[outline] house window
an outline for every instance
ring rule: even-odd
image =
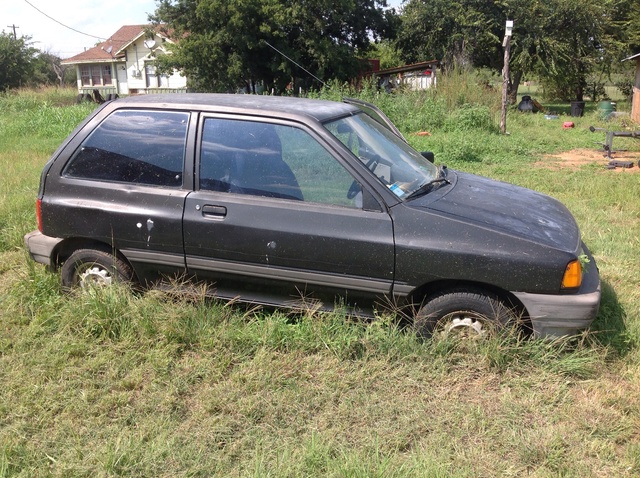
[[[91,70],[90,66],[86,65],[82,65],[80,69],[81,77],[81,81],[83,86],[90,86],[91,84]]]
[[[103,83],[104,85],[108,85],[112,84],[112,82],[111,65],[103,65],[102,68],[102,77]]]
[[[112,75],[112,69],[111,65],[82,65],[80,69],[81,82],[83,86],[94,86],[111,85],[113,84]]]
[[[158,80],[157,76],[156,67],[151,65],[147,65],[145,66],[147,82],[147,87],[152,88],[157,88],[158,86]]]
[[[95,66],[91,68],[91,73],[92,85],[102,85],[100,73],[100,68],[99,66]]]

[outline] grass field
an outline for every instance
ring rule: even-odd
[[[619,129],[632,127],[625,118],[604,124],[590,107],[585,117],[547,120],[541,115],[508,114],[508,135],[497,134],[496,95],[458,81],[458,86],[441,81],[438,93],[383,96],[364,90],[362,98],[375,100],[392,118],[418,150],[434,150],[438,163],[526,186],[561,199],[573,213],[600,267],[603,289],[602,308],[591,330],[575,338],[553,342],[525,340],[511,334],[482,341],[459,341],[452,337],[421,342],[389,316],[366,325],[335,314],[308,313],[295,316],[205,300],[197,291],[187,297],[155,291],[135,295],[120,287],[63,295],[58,277],[28,260],[21,237],[35,227],[34,203],[42,166],[66,135],[91,111],[93,105],[73,105],[74,91],[23,92],[0,97],[0,477],[220,476],[229,477],[640,477],[640,173],[604,170],[605,161],[569,167],[548,166],[546,155],[574,149],[597,150],[605,134],[588,132],[588,125]],[[618,141],[615,147],[639,150],[640,141]],[[572,120],[576,128],[562,129],[562,122]],[[322,95],[340,96],[339,86]]]

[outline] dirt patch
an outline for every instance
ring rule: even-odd
[[[537,167],[555,170],[564,169],[577,169],[585,165],[596,165],[601,166],[604,171],[611,160],[602,149],[576,149],[570,151],[552,155],[548,155],[533,165]],[[640,173],[640,168],[639,164],[640,158],[640,152],[634,151],[625,151],[612,154],[612,159],[619,161],[632,161],[634,165],[630,168],[623,168],[619,167],[610,170],[611,172]]]

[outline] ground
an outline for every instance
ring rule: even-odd
[[[601,165],[604,170],[612,159],[619,161],[632,161],[634,165],[630,168],[625,168],[617,167],[610,172],[640,173],[640,152],[636,151],[620,151],[611,154],[611,159],[608,158],[604,149],[593,149],[577,149],[553,155],[547,155],[540,161],[536,163],[536,166],[549,169],[578,168],[587,164]]]

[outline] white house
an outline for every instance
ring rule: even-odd
[[[158,56],[167,54],[166,43],[172,42],[158,29],[148,25],[128,25],[122,27],[107,40],[90,49],[62,61],[62,65],[76,65],[78,92],[91,94],[96,88],[104,98],[110,94],[127,95],[166,92],[185,91],[187,79],[175,70],[171,75],[158,74],[153,62]]]

